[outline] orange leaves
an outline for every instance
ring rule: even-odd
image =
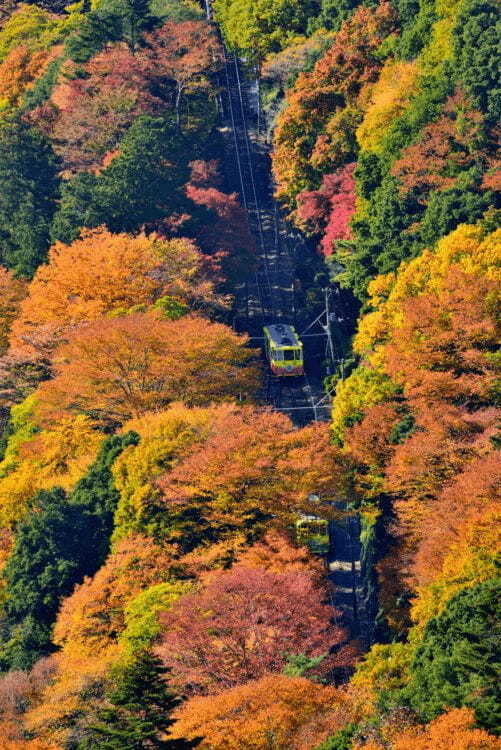
[[[248,365],[254,355],[253,351],[243,348],[247,340],[222,324],[214,323],[192,316],[175,321],[163,320],[152,314],[137,313],[119,318],[98,320],[68,335],[68,342],[59,348],[55,356],[55,378],[40,387],[40,400],[46,411],[67,410],[94,415],[100,419],[120,422],[148,411],[163,408],[173,400],[182,400],[189,404],[202,404],[238,396],[252,396],[257,384],[257,368]]]
[[[386,348],[385,357],[387,373],[396,381],[403,384],[406,396],[410,399],[423,399],[425,403],[446,401],[470,407],[489,402],[492,396],[496,375],[493,356],[498,343],[499,332],[496,321],[495,311],[499,298],[496,283],[482,276],[467,274],[453,266],[445,276],[440,294],[425,294],[404,303],[402,323],[394,328],[391,342]]]
[[[58,52],[57,47],[52,53],[44,50],[32,51],[23,46],[17,46],[12,48],[0,65],[0,109],[6,109],[17,105],[22,94],[43,71],[49,61],[55,58]]]
[[[280,675],[265,675],[260,679],[232,689],[216,696],[193,698],[176,711],[177,721],[169,735],[175,738],[192,738],[204,737],[199,750],[247,750],[251,747],[255,750],[268,750],[272,741],[274,750],[308,750],[349,721],[351,712],[349,703],[344,693],[331,687],[322,687],[303,678],[291,678]]]
[[[299,75],[295,87],[286,95],[286,106],[278,118],[274,141],[273,166],[278,196],[292,207],[298,192],[317,187],[320,176],[316,169],[323,173],[332,171],[352,158],[355,150],[355,131],[360,122],[360,109],[357,98],[362,88],[375,80],[382,65],[375,53],[384,38],[392,32],[395,26],[395,13],[389,2],[381,2],[376,9],[359,7],[350,19],[344,22],[336,36],[333,44],[316,64],[312,72]]]
[[[474,109],[471,103],[459,89],[445,103],[442,116],[437,120],[424,128],[418,142],[406,148],[401,158],[393,165],[392,174],[400,180],[402,193],[415,190],[420,201],[426,202],[428,193],[434,189],[444,190],[454,185],[457,173],[461,169],[466,169],[483,161],[485,166],[490,166],[490,160],[487,151],[481,149],[483,137],[482,131],[483,119],[481,112]]]
[[[421,542],[415,558],[412,572],[418,585],[422,586],[431,582],[441,571],[444,560],[450,547],[464,535],[465,526],[482,517],[487,509],[500,499],[501,483],[499,472],[499,456],[494,452],[468,463],[463,472],[457,475],[454,480],[444,488],[433,508],[433,512],[426,515],[421,526]]]
[[[179,95],[188,85],[192,88],[201,87],[208,88],[208,81],[204,75],[218,68],[222,61],[222,50],[214,32],[206,23],[198,21],[185,21],[180,23],[169,22],[159,29],[145,36],[146,46],[144,53],[145,57],[158,79],[172,79],[177,83]]]
[[[81,237],[69,245],[57,241],[49,251],[48,263],[39,267],[28,289],[28,296],[22,304],[19,317],[13,328],[12,343],[18,345],[29,340],[38,331],[51,332],[56,337],[70,327],[106,314],[123,312],[135,306],[149,306],[165,294],[184,300],[198,299],[211,296],[211,284],[203,280],[203,257],[191,240],[179,239],[165,240],[153,235],[147,236],[143,234],[134,237],[126,234],[112,234],[102,227],[94,230],[83,230]]]
[[[499,750],[501,746],[501,741],[484,730],[475,728],[475,719],[473,711],[467,708],[453,709],[440,716],[423,729],[407,732],[396,738],[392,746],[393,750]]]
[[[185,503],[200,497],[210,500],[213,516],[229,520],[233,516],[237,518],[254,509],[274,515],[281,523],[292,518],[294,513],[304,506],[309,493],[315,491],[324,501],[344,497],[347,490],[344,461],[339,452],[329,444],[328,425],[314,424],[296,431],[288,418],[280,414],[224,406],[215,413],[212,429],[204,442],[182,460],[159,481],[166,504]]]
[[[147,537],[133,536],[120,543],[93,579],[87,579],[75,589],[73,595],[64,601],[54,631],[55,642],[76,655],[83,651],[90,655],[105,651],[116,643],[119,635],[125,626],[124,615],[124,607],[131,598],[150,585],[168,580],[172,556],[168,549],[162,549]]]

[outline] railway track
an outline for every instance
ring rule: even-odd
[[[235,328],[248,332],[256,343],[262,340],[262,329],[264,325],[278,321],[293,325],[297,322],[295,292],[296,242],[297,233],[287,225],[274,199],[267,154],[262,149],[251,104],[252,92],[248,81],[242,72],[240,63],[236,55],[225,52],[225,63],[222,78],[222,104],[227,143],[233,153],[233,168],[230,180],[247,212],[249,226],[256,239],[258,254],[258,266],[253,276],[236,289]],[[304,376],[286,382],[268,372],[262,395],[264,401],[276,409],[287,413],[296,424],[302,425],[311,421],[328,420],[330,416],[330,400],[324,391],[321,377],[306,356],[306,371]]]
[[[298,233],[288,225],[274,199],[268,156],[259,137],[257,126],[257,106],[252,106],[252,87],[244,76],[237,56],[225,52],[225,62],[221,81],[221,106],[230,157],[227,161],[227,176],[232,188],[239,193],[241,203],[245,207],[250,228],[256,238],[259,264],[254,276],[236,290],[235,328],[248,332],[255,341],[261,340],[263,325],[279,321],[293,325],[297,323],[295,288],[296,253],[304,248]],[[358,638],[363,648],[369,646],[360,558],[360,532],[358,516],[349,512],[345,502],[338,505],[339,520],[330,522],[330,551],[326,561],[329,577],[333,584],[332,604],[340,613],[338,622],[347,628],[350,638]],[[261,399],[277,410],[287,414],[298,427],[314,421],[330,421],[331,397],[325,393],[317,362],[314,357],[305,356],[305,376],[288,379],[275,377],[268,369]]]

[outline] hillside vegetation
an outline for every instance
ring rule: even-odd
[[[193,0],[83,0],[67,7],[59,0],[20,3],[4,2],[0,18],[0,730],[4,750],[494,750],[501,747],[499,594],[500,514],[499,364],[501,233],[499,226],[499,8],[495,0],[213,0],[214,23]],[[258,76],[277,199],[325,263],[330,284],[345,289],[360,312],[347,358],[325,384],[333,394],[332,420],[302,427],[262,404],[262,362],[253,341],[232,328],[234,295],[259,266],[258,249],[237,194],[227,186],[227,147],[219,118],[223,42],[243,59],[249,76]],[[320,498],[314,513],[336,517],[335,503],[346,503],[360,514],[367,591],[376,610],[367,652],[340,624],[322,559],[296,542],[295,521],[310,510],[312,493]]]

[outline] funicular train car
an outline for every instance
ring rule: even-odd
[[[294,327],[289,325],[279,323],[265,326],[263,330],[264,331],[266,354],[271,370],[276,376],[300,376],[304,374],[303,345]]]
[[[329,536],[329,528],[328,521],[315,515],[310,515],[302,514],[295,523],[296,529],[296,540],[299,545],[308,547],[313,554],[321,556],[325,556],[328,554],[330,541]]]

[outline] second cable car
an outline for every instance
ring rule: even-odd
[[[304,374],[303,345],[294,327],[289,325],[279,323],[265,326],[263,330],[264,331],[266,354],[271,370],[276,376],[300,376]]]

